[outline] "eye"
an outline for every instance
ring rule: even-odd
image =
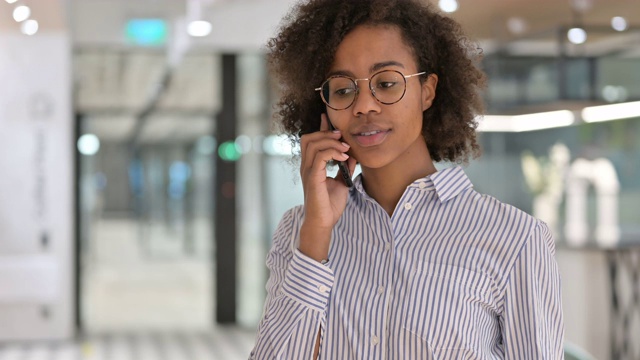
[[[398,82],[396,81],[380,81],[376,83],[376,87],[377,89],[381,89],[383,90],[392,88],[396,86],[397,86]]]
[[[348,96],[354,92],[356,90],[351,87],[346,87],[344,88],[340,88],[335,90],[334,93],[337,96]]]

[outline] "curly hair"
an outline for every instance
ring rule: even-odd
[[[480,149],[476,137],[477,122],[474,118],[483,112],[484,106],[481,93],[485,85],[485,74],[477,67],[483,53],[476,43],[468,39],[457,22],[441,14],[430,5],[421,3],[417,0],[310,0],[299,4],[284,18],[278,35],[269,41],[267,58],[271,71],[279,81],[281,95],[275,116],[283,129],[295,143],[300,136],[319,130],[321,113],[326,111],[325,105],[314,89],[325,80],[333,62],[336,49],[348,33],[360,25],[391,25],[400,28],[403,39],[413,51],[419,71],[436,74],[439,78],[435,98],[431,107],[424,111],[422,132],[433,160],[466,163],[470,157],[479,157]]]

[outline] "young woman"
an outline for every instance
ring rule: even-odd
[[[271,64],[282,85],[279,118],[286,131],[301,141],[300,172],[304,189],[304,205],[287,211],[276,230],[267,263],[271,272],[267,287],[268,295],[252,359],[562,359],[563,331],[559,277],[554,255],[554,242],[546,225],[517,209],[476,192],[460,166],[437,171],[433,162],[446,161],[461,163],[478,154],[475,117],[482,112],[481,92],[485,78],[476,66],[480,51],[464,36],[458,24],[417,0],[311,0],[297,6],[287,18],[278,36],[269,42]],[[325,176],[328,162],[343,161],[352,173],[357,161],[363,170],[350,188],[340,172],[334,179]]]

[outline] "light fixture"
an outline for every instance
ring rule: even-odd
[[[39,28],[39,25],[37,21],[32,19],[28,19],[30,20],[24,21],[21,25],[21,32],[26,35],[30,36],[36,34]]]
[[[439,0],[438,4],[441,10],[448,13],[452,13],[458,10],[458,4],[457,0]]]
[[[507,21],[507,27],[511,33],[516,34],[516,35],[524,33],[527,29],[527,24],[525,20],[519,17],[510,17]]]
[[[621,32],[626,30],[628,25],[626,19],[623,17],[617,16],[612,18],[611,23],[612,28],[617,31]]]
[[[575,123],[575,117],[572,111],[566,110],[555,111],[511,116],[504,116],[488,115],[478,119],[479,126],[477,130],[480,132],[521,132],[541,130],[545,129],[570,126]]]
[[[99,139],[96,135],[92,134],[84,134],[78,139],[77,144],[78,149],[81,154],[89,156],[94,155],[98,152],[100,147],[100,143]]]
[[[25,5],[21,5],[21,6],[16,7],[13,12],[13,17],[16,22],[21,22],[29,18],[31,14],[31,11],[29,7]]]
[[[187,31],[190,36],[197,37],[202,37],[206,36],[210,34],[212,29],[212,25],[209,21],[197,20],[189,23]]]
[[[568,31],[567,36],[569,41],[574,44],[581,44],[585,42],[587,38],[587,35],[585,30],[581,28],[577,27],[576,28],[572,28]]]
[[[7,0],[5,1],[9,4],[12,4],[16,2],[18,0]]]
[[[640,117],[640,101],[631,102],[597,106],[587,107],[582,110],[582,119],[588,123],[608,121],[629,118]]]

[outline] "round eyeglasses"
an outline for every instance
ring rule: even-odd
[[[389,105],[399,102],[403,97],[406,91],[406,79],[416,76],[426,74],[426,72],[421,72],[409,75],[404,75],[400,72],[395,70],[383,70],[376,73],[369,78],[357,79],[342,75],[335,75],[328,78],[320,87],[315,89],[315,91],[320,91],[321,97],[324,103],[333,110],[344,110],[350,107],[354,103],[359,92],[358,81],[369,81],[369,89],[376,100],[382,104]]]

